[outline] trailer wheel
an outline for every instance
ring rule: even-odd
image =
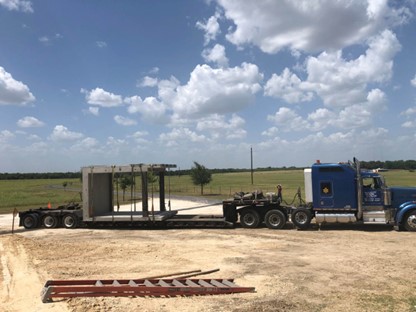
[[[403,224],[405,229],[408,231],[416,232],[416,210],[411,210],[413,211],[408,212],[405,216]]]
[[[286,217],[282,211],[278,210],[271,210],[266,213],[265,218],[265,222],[266,226],[270,229],[281,229],[285,226],[286,222]]]
[[[242,227],[247,228],[257,228],[260,222],[260,218],[258,212],[252,209],[246,209],[248,210],[243,210],[240,214],[240,222]]]
[[[78,224],[78,219],[76,215],[72,214],[67,214],[63,216],[62,221],[63,226],[68,229],[76,228]]]
[[[59,223],[59,219],[56,216],[48,214],[44,216],[42,220],[42,223],[45,228],[55,228],[57,227]]]
[[[39,219],[37,215],[33,213],[29,213],[31,214],[26,214],[23,218],[22,223],[25,229],[32,229],[38,227]]]
[[[309,227],[312,217],[311,211],[307,209],[303,208],[296,208],[292,213],[291,218],[292,222],[297,228],[301,229],[305,229]]]

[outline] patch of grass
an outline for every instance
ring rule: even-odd
[[[409,303],[409,311],[416,312],[416,297],[411,297],[408,299]]]
[[[21,210],[40,207],[46,207],[50,202],[53,207],[66,204],[73,201],[78,202],[80,201],[81,182],[77,179],[36,179],[32,180],[0,180],[0,213],[7,213],[12,212],[14,208]],[[64,189],[63,183],[67,181],[67,185]]]

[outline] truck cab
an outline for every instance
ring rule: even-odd
[[[318,161],[310,168],[304,169],[306,199],[308,203],[309,211],[304,208],[294,210],[292,214],[292,220],[297,227],[301,228],[315,216],[316,223],[347,223],[358,222],[366,224],[393,224],[409,231],[416,231],[416,188],[387,187],[383,176],[377,173],[361,169],[359,161],[355,157],[353,162],[332,164],[325,164]]]

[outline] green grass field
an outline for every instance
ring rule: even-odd
[[[6,180],[0,181],[0,213],[7,213],[12,212],[14,208],[21,210],[32,208],[45,207],[50,203],[54,207],[72,202],[80,202],[81,181],[78,179],[55,179],[51,180],[46,179],[42,180]],[[275,192],[277,184],[283,185],[283,197],[287,202],[291,202],[298,188],[301,187],[303,198],[304,194],[303,170],[284,170],[280,171],[254,172],[254,184],[251,184],[251,176],[250,172],[212,174],[212,182],[204,187],[204,197],[217,200],[225,199],[240,191],[247,192],[260,190],[264,193],[269,192]],[[200,187],[193,185],[189,176],[174,176],[166,178],[165,182],[167,197],[169,185],[171,194],[181,196],[200,196]],[[411,172],[403,170],[394,170],[382,173],[386,177],[388,186],[412,186],[416,187],[416,172]],[[128,201],[131,193],[127,190],[126,195],[126,201]],[[158,184],[156,182],[154,187],[156,193]],[[63,187],[64,182],[67,182],[67,187]],[[135,188],[140,191],[140,184]],[[120,189],[120,199],[122,198]]]

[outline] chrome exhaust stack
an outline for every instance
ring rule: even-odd
[[[357,201],[358,207],[357,216],[357,220],[362,220],[363,212],[363,205],[362,207],[363,202],[362,185],[362,181],[360,169],[360,164],[359,160],[354,157],[354,162],[356,171],[357,187]]]

